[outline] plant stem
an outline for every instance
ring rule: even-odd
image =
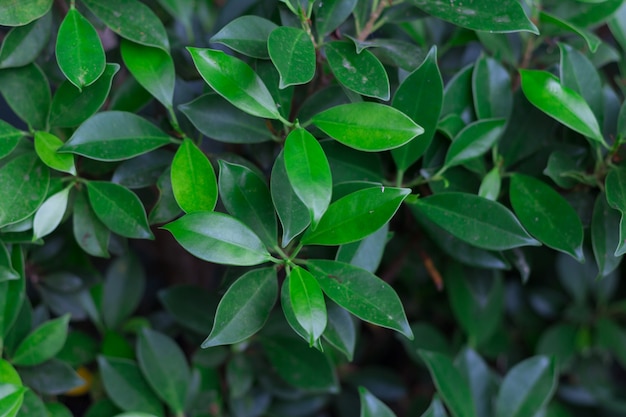
[[[368,21],[363,29],[358,35],[358,40],[362,42],[366,40],[369,36],[375,29],[374,26],[376,22],[380,16],[382,12],[388,5],[387,0],[380,0],[377,6],[370,16]]]

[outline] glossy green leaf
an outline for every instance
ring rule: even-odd
[[[562,85],[575,91],[583,97],[596,116],[600,124],[602,124],[604,109],[604,98],[602,92],[602,83],[598,72],[591,61],[582,53],[573,48],[569,45],[563,43],[559,43],[561,55],[560,66],[560,77]]]
[[[528,235],[512,212],[499,203],[474,195],[456,192],[447,192],[433,195],[419,200],[411,207],[416,217],[423,216],[459,239],[478,247],[491,250],[501,250],[530,245],[534,246],[540,244],[534,239]]]
[[[358,388],[360,400],[360,417],[395,417],[395,415],[391,409],[387,405],[377,398],[363,386],[359,386]]]
[[[497,379],[486,363],[477,352],[469,348],[463,348],[456,357],[454,363],[456,367],[460,372],[463,377],[468,383],[473,397],[477,415],[483,417],[489,417],[493,416],[492,398],[495,396],[497,387]]]
[[[626,169],[622,168],[615,168],[610,170],[605,180],[605,186],[606,198],[609,206],[620,211],[621,217],[619,228],[619,243],[615,251],[614,256],[619,256],[626,253],[626,221],[623,220],[626,213]]]
[[[68,80],[80,90],[96,81],[105,70],[106,59],[104,50],[98,34],[89,21],[75,8],[71,7],[64,18],[58,30],[56,46],[56,56],[59,67]]]
[[[529,20],[519,2],[512,0],[501,1],[496,4],[488,0],[478,0],[468,3],[450,3],[446,0],[412,0],[411,3],[431,15],[469,29],[501,33],[524,31],[540,34],[537,27]]]
[[[349,264],[327,260],[309,260],[306,265],[315,277],[326,295],[346,310],[365,321],[384,327],[396,330],[411,340],[413,336],[408,323],[400,300],[393,288],[379,278],[367,271]]]
[[[605,144],[598,122],[590,107],[581,95],[569,88],[562,85],[557,77],[546,71],[534,70],[520,70],[522,89],[527,99],[535,106],[545,113],[571,129],[595,141]]]
[[[433,46],[421,65],[405,78],[396,91],[391,105],[408,116],[423,127],[424,134],[403,146],[392,150],[392,155],[399,170],[404,171],[421,157],[431,143],[436,130],[443,103],[443,81],[437,63],[437,49]]]
[[[37,365],[44,362],[53,357],[61,350],[66,340],[70,315],[67,314],[63,316],[46,322],[35,329],[20,343],[12,357],[11,361],[14,365],[29,366]]]
[[[25,389],[20,393],[20,389],[19,391],[14,393],[12,397],[14,398],[19,392],[20,394],[21,400],[20,399],[21,406],[18,414],[18,410],[12,410],[8,415],[23,417],[21,416],[27,417],[42,416],[47,415],[46,409],[42,399],[33,390],[29,389]]]
[[[36,152],[40,159],[48,166],[53,169],[71,174],[76,176],[76,170],[74,162],[74,156],[69,154],[60,154],[56,151],[64,144],[59,138],[52,134],[47,132],[37,131],[34,138],[34,143]]]
[[[275,268],[264,268],[251,270],[237,279],[229,288],[218,305],[212,331],[202,344],[203,348],[221,345],[238,343],[252,336],[263,327],[276,301],[278,293],[278,286]]]
[[[144,118],[131,113],[118,111],[99,112],[91,117],[81,125],[60,149],[61,152],[69,152],[85,156],[92,159],[103,161],[117,161],[131,158],[148,152],[170,143],[170,137]]]
[[[316,226],[327,209],[331,200],[332,188],[332,179],[330,167],[324,151],[316,139],[304,129],[296,129],[290,133],[285,142],[284,153],[284,164],[289,181],[295,193],[309,210],[311,221],[314,227]]]
[[[348,311],[331,301],[327,299],[327,325],[323,335],[323,339],[345,355],[348,360],[352,361],[356,344],[357,327],[355,321]]]
[[[325,350],[322,345],[320,339],[313,339],[313,343],[311,343],[311,333],[304,328],[297,319],[290,297],[290,280],[285,278],[280,290],[280,300],[281,308],[283,312],[285,320],[292,330],[312,347],[322,352]]]
[[[330,0],[328,1],[320,2],[314,10],[315,16],[315,28],[321,40],[326,35],[333,31],[338,27],[349,17],[356,5],[357,0]]]
[[[130,254],[115,259],[109,266],[108,266],[102,290],[101,301],[102,319],[107,328],[113,330],[120,328],[126,320],[130,318],[138,306],[143,296],[146,284],[145,274],[141,264],[138,259]]]
[[[254,231],[268,247],[277,247],[277,223],[270,192],[266,183],[257,173],[244,166],[230,163],[219,160],[220,167],[219,188],[222,202],[229,213],[240,220]]]
[[[369,50],[364,50],[357,54],[354,44],[348,41],[333,41],[324,45],[324,50],[330,67],[333,73],[339,82],[348,89],[365,96],[388,100],[390,96],[390,89],[388,76],[381,62]]]
[[[584,234],[582,224],[577,213],[557,191],[540,180],[521,174],[515,174],[512,176],[509,194],[512,206],[519,220],[530,233],[540,241],[550,247],[568,254],[582,262],[584,258],[582,247]]]
[[[230,216],[215,212],[199,212],[186,215],[162,227],[171,232],[180,245],[196,257],[211,262],[223,264],[244,266],[255,265],[271,260],[271,255],[267,251],[259,237],[250,229],[240,221]]]
[[[184,354],[178,345],[171,339],[165,335],[156,331],[144,328],[139,335],[137,346],[137,358],[143,374],[150,385],[160,398],[175,412],[180,414],[184,409],[190,378],[190,371]]]
[[[591,31],[579,26],[552,14],[542,10],[539,15],[539,19],[542,27],[542,32],[546,33],[550,24],[560,29],[577,34],[583,38],[587,44],[591,52],[596,52],[602,43],[601,39]]]
[[[472,75],[472,87],[475,111],[479,119],[500,118],[508,119],[512,109],[513,99],[510,76],[505,68],[497,61],[493,58],[482,56],[475,64]]]
[[[80,191],[75,194],[73,209],[73,231],[75,239],[78,244],[84,251],[93,256],[104,257],[108,257],[108,247],[110,232],[106,226],[102,223],[94,212],[89,203],[84,191]]]
[[[10,30],[3,39],[0,51],[0,68],[12,68],[24,66],[35,61],[45,47],[48,43],[52,29],[52,14],[50,13],[26,25],[16,27]]]
[[[206,211],[212,211],[217,203],[218,193],[217,179],[212,165],[205,154],[188,138],[183,141],[178,149],[172,162],[171,173],[171,182],[174,195],[179,206],[187,213]]]
[[[360,152],[344,145],[334,140],[329,139],[320,142],[329,162],[334,183],[349,181],[371,181],[375,182],[384,177],[380,155],[373,153]]]
[[[116,184],[102,181],[89,181],[87,185],[89,200],[94,212],[101,222],[108,227],[111,231],[125,237],[143,239],[152,239],[153,235],[148,224],[146,214],[143,206],[136,194],[126,188]]]
[[[139,156],[130,160],[127,160],[119,164],[115,169],[111,178],[111,182],[124,186],[131,189],[139,189],[153,186],[157,183],[160,176],[169,169],[174,155],[172,152],[163,149],[159,149]]]
[[[46,131],[48,115],[50,109],[51,97],[50,89],[48,81],[42,70],[35,64],[30,64],[23,67],[6,69],[0,70],[0,92],[13,111],[32,128]]]
[[[448,356],[439,352],[420,350],[420,354],[427,366],[436,388],[443,401],[450,411],[453,417],[477,417],[474,403],[469,384],[464,378]]]
[[[501,185],[501,177],[499,168],[497,166],[493,168],[483,177],[478,194],[479,196],[493,201],[497,201],[500,193]]]
[[[312,118],[313,124],[330,136],[345,145],[358,150],[376,152],[400,147],[424,132],[424,129],[399,110],[392,107],[372,102],[361,102],[336,106],[317,114]]]
[[[19,7],[13,2],[0,3],[0,25],[7,26],[20,26],[25,25],[34,20],[39,18],[47,13],[50,9],[53,3],[53,0],[25,0],[20,2]]]
[[[129,41],[123,40],[121,46],[121,53],[125,65],[140,85],[148,91],[160,102],[167,108],[172,108],[172,104],[175,84],[175,71],[173,59],[167,51],[162,49],[143,45]]]
[[[96,0],[84,0],[82,1],[94,15],[104,22],[109,28],[122,37],[129,40],[143,45],[157,47],[165,50],[169,50],[169,42],[165,28],[155,13],[146,5],[137,0],[110,0],[103,2]]]
[[[107,394],[114,404],[123,410],[130,411],[139,411],[149,413],[161,417],[164,415],[161,402],[143,377],[139,368],[134,361],[126,359],[98,356],[98,366],[101,373],[102,381]]]
[[[0,243],[0,282],[10,280],[16,280],[20,279],[19,273],[12,267],[11,262],[11,258],[6,246]]]
[[[11,363],[4,359],[0,359],[0,371],[3,376],[3,383],[10,384],[17,386],[23,386],[22,381],[19,374],[11,364]]]
[[[569,21],[576,25],[584,27],[595,25],[607,19],[612,15],[623,5],[623,1],[617,0],[608,0],[592,2],[589,1],[585,2],[568,0],[564,0],[555,5],[554,13],[558,15],[565,20]]]
[[[378,268],[382,259],[384,251],[388,239],[389,227],[387,223],[377,231],[360,241],[342,245],[337,252],[335,260],[351,264],[374,273]]]
[[[13,159],[0,168],[0,182],[4,198],[0,199],[0,227],[18,222],[27,218],[35,212],[43,202],[47,195],[50,179],[50,173],[48,169],[39,159],[34,153],[26,153]],[[23,180],[28,177],[28,181]]]
[[[33,235],[34,239],[39,239],[49,234],[55,230],[61,222],[67,208],[69,196],[70,188],[68,187],[56,193],[48,198],[39,208],[34,216],[33,227]]]
[[[288,276],[289,284],[289,295],[295,316],[297,320],[309,336],[308,340],[311,347],[316,342],[325,330],[327,323],[327,315],[326,306],[322,290],[313,276],[307,271],[299,267],[295,267]]]
[[[268,38],[271,32],[278,27],[276,24],[266,19],[256,16],[242,16],[233,20],[226,25],[217,33],[211,37],[210,41],[223,44],[236,51],[251,57],[265,59],[269,58],[268,49]]]
[[[52,101],[49,120],[50,126],[67,127],[73,127],[80,124],[96,113],[105,102],[111,88],[113,78],[120,68],[119,64],[107,64],[103,73],[94,83],[80,91],[69,81],[65,81],[57,88]]]
[[[24,136],[24,132],[20,130],[15,128],[7,122],[0,120],[0,159],[1,159],[10,154],[17,146],[20,140]]]
[[[468,125],[459,132],[450,146],[443,166],[450,167],[463,164],[488,152],[498,141],[505,129],[506,120],[502,119],[487,119],[474,122]]]
[[[557,386],[557,374],[554,360],[543,356],[535,356],[520,362],[507,373],[503,381],[495,403],[495,417],[532,417],[550,400]]]
[[[619,245],[620,216],[618,212],[612,209],[607,202],[605,193],[601,193],[596,197],[591,224],[591,240],[594,254],[600,276],[606,276],[618,267],[623,257],[614,255],[615,250]]]
[[[449,417],[444,406],[438,396],[435,396],[432,401],[428,409],[423,413],[421,417]]]
[[[304,84],[312,80],[315,74],[316,62],[315,48],[309,36],[304,30],[285,26],[276,28],[270,33],[267,44],[269,55],[273,63],[280,74],[280,82],[279,87],[282,89],[291,85]]]
[[[608,25],[613,35],[618,43],[622,48],[622,49],[626,49],[626,6],[622,5],[616,12],[608,21]]]
[[[410,194],[410,189],[379,186],[360,190],[344,197],[331,204],[315,229],[309,229],[302,238],[302,243],[306,244],[329,245],[339,245],[360,240],[377,231],[392,218],[402,202]]]
[[[268,141],[272,139],[272,134],[264,120],[250,115],[240,110],[216,93],[211,93],[199,97],[188,103],[178,106],[181,111],[202,134],[216,140],[228,143],[259,143]]]
[[[447,116],[451,114],[457,115],[466,121],[473,118],[474,109],[473,108],[472,83],[473,65],[467,65],[455,74],[447,83],[444,90],[444,99],[441,114],[442,121]]]
[[[220,95],[244,112],[261,118],[280,119],[281,117],[275,102],[264,83],[248,64],[219,50],[195,48],[189,47],[188,50],[191,55],[195,65],[203,79]]]

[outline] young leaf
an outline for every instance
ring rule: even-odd
[[[29,0],[29,1],[21,3],[18,8],[15,3],[0,3],[0,25],[7,26],[22,26],[43,16],[49,11],[53,3],[53,0]]]
[[[598,266],[599,276],[603,277],[611,273],[620,264],[622,257],[614,255],[615,250],[619,245],[619,232],[620,216],[618,212],[610,207],[603,192],[597,196],[593,211],[591,226],[591,238],[594,255]]]
[[[20,343],[15,352],[11,361],[14,365],[27,366],[32,366],[40,364],[55,356],[61,349],[65,343],[67,335],[70,316],[71,315],[67,314],[56,319],[50,320],[41,325],[34,330]]]
[[[186,215],[162,227],[171,232],[181,246],[198,258],[211,262],[224,264],[245,266],[256,265],[270,260],[271,256],[257,235],[245,225],[233,217],[218,212],[199,212]]]
[[[511,205],[520,221],[529,232],[540,241],[550,247],[568,254],[581,262],[584,260],[582,246],[584,234],[582,224],[576,212],[563,197],[551,187],[536,178],[520,174],[514,174],[511,179],[510,194]]]
[[[42,70],[35,64],[30,64],[25,67],[5,69],[0,72],[0,92],[12,110],[32,128],[40,130],[47,130],[47,121],[50,108],[51,96],[48,80]]]
[[[291,85],[304,84],[312,80],[315,73],[316,65],[315,48],[308,34],[301,29],[285,26],[274,29],[269,36],[267,46],[270,58],[280,74],[280,81],[279,88],[283,89]]]
[[[388,100],[390,96],[389,80],[386,72],[381,62],[369,50],[364,50],[357,54],[354,44],[348,41],[333,41],[325,44],[324,49],[330,67],[337,80],[348,89],[365,96],[377,98],[383,100]]]
[[[371,102],[361,102],[336,106],[315,115],[312,119],[313,124],[330,136],[345,145],[358,150],[376,152],[400,147],[424,132],[424,129],[399,110],[382,104]]]
[[[87,186],[89,200],[94,211],[97,216],[111,231],[125,237],[141,239],[151,239],[154,237],[148,224],[146,214],[143,206],[136,194],[126,188],[116,184],[102,181],[88,181]]]
[[[474,122],[468,125],[458,133],[451,145],[446,155],[444,166],[451,167],[465,163],[474,158],[481,156],[492,148],[501,136],[505,128],[506,120],[502,119],[487,119]]]
[[[171,183],[174,196],[179,206],[187,213],[206,211],[212,211],[215,207],[218,197],[218,192],[217,179],[212,165],[206,156],[190,139],[186,138],[180,146],[177,151],[172,162],[171,171]]]
[[[275,102],[264,83],[251,67],[242,61],[221,51],[188,47],[188,51],[191,55],[195,65],[203,79],[219,94],[241,110],[254,116],[271,119],[282,119]]]
[[[557,374],[554,360],[543,356],[536,356],[525,360],[518,364],[506,374],[497,397],[495,407],[495,417],[520,417],[533,416],[550,400],[557,386]]]
[[[75,8],[71,7],[59,27],[56,45],[56,56],[59,67],[68,80],[80,90],[96,81],[105,71],[106,59],[103,47],[98,34],[89,21]]]
[[[327,323],[327,315],[323,292],[314,277],[307,271],[299,267],[295,267],[288,276],[289,284],[289,295],[291,303],[296,319],[305,330],[308,335],[309,346],[313,346],[325,330]]]
[[[40,207],[35,214],[33,224],[33,238],[38,239],[48,235],[56,229],[62,220],[66,210],[68,202],[70,187],[67,187],[48,198]]]
[[[381,186],[363,189],[347,195],[331,204],[315,229],[309,229],[302,238],[302,243],[306,244],[327,245],[338,245],[358,241],[375,232],[391,219],[404,199],[409,195],[410,189],[403,188],[385,187]]]
[[[395,415],[391,409],[385,404],[377,398],[363,386],[359,386],[358,389],[359,393],[361,410],[360,413],[360,417],[395,417]]]
[[[101,300],[102,320],[109,330],[114,330],[118,329],[123,325],[124,321],[130,318],[138,306],[143,296],[146,284],[145,274],[142,266],[138,259],[130,254],[114,259],[107,269],[102,291]]]
[[[275,268],[263,268],[250,271],[239,278],[232,284],[224,295],[218,306],[212,331],[202,344],[202,348],[237,343],[250,337],[263,327],[277,299],[278,291],[276,272]]]
[[[367,271],[351,265],[339,262],[327,260],[309,260],[306,265],[315,277],[326,295],[346,310],[365,321],[384,327],[396,330],[411,340],[413,336],[400,300],[393,288],[379,278]]]
[[[256,16],[241,16],[225,25],[220,31],[211,37],[210,41],[223,44],[236,51],[248,56],[255,58],[266,59],[270,57],[268,53],[268,38],[271,32],[279,27],[276,24],[266,19]]]
[[[557,77],[546,71],[520,69],[522,89],[526,97],[532,104],[545,113],[571,129],[595,141],[607,146],[602,135],[597,119],[583,97],[573,90],[562,85]]]
[[[295,193],[309,210],[312,223],[315,227],[327,209],[331,199],[332,189],[332,180],[330,167],[324,151],[316,139],[304,129],[296,129],[290,133],[286,140],[284,150],[284,164],[289,180]]]
[[[20,140],[24,136],[24,132],[20,130],[15,128],[7,122],[0,120],[0,159],[1,159],[10,154],[17,146]]]
[[[0,68],[14,68],[24,66],[33,62],[37,58],[48,43],[52,29],[52,14],[50,13],[26,25],[15,27],[8,32],[3,40],[0,50]]]
[[[74,156],[67,154],[60,154],[56,151],[64,144],[59,138],[49,132],[36,131],[34,139],[35,150],[41,160],[48,166],[53,169],[71,174],[76,176],[76,170],[74,162]]]
[[[75,196],[73,210],[73,231],[75,239],[78,244],[84,251],[93,256],[109,258],[108,247],[110,233],[109,229],[100,221],[92,209],[83,190],[80,190]]]
[[[472,86],[474,105],[478,119],[502,118],[507,120],[512,110],[513,100],[510,77],[506,69],[497,61],[493,58],[482,56],[475,64],[472,75]]]

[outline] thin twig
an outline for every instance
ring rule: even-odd
[[[359,34],[357,39],[362,42],[366,40],[372,32],[375,24],[378,19],[383,11],[391,2],[389,0],[389,4],[384,0],[379,3],[377,8],[372,13],[368,21],[363,29]]]

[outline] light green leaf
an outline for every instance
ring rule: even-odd
[[[24,136],[24,132],[20,130],[15,128],[7,122],[0,120],[0,159],[1,159],[10,154],[17,146],[20,140]]]
[[[98,218],[91,207],[83,190],[80,190],[75,196],[73,210],[73,233],[76,241],[81,248],[90,255],[95,256],[109,258],[108,247],[110,234],[109,230]]]
[[[33,238],[38,239],[48,235],[56,229],[62,220],[66,210],[68,202],[69,194],[71,187],[67,187],[48,198],[40,207],[35,214],[33,224]]]
[[[466,163],[472,159],[482,156],[492,148],[500,138],[505,128],[506,120],[502,119],[487,119],[474,122],[468,125],[458,133],[447,152],[444,166],[450,167]]]
[[[7,26],[20,26],[25,25],[34,20],[39,18],[47,13],[50,9],[53,3],[53,0],[21,0],[18,5],[14,2],[4,2],[0,3],[0,25]]]
[[[206,156],[190,139],[186,138],[180,146],[176,153],[172,162],[171,173],[171,179],[173,194],[179,206],[187,213],[205,211],[212,211],[217,203],[218,195],[217,179],[212,165]]]
[[[280,79],[279,88],[283,89],[291,85],[304,84],[312,80],[315,74],[316,64],[315,48],[308,34],[301,29],[284,26],[274,29],[269,36],[267,46],[270,58],[280,74]]]
[[[67,335],[70,316],[71,315],[67,314],[56,319],[50,320],[41,325],[34,330],[20,343],[12,357],[11,361],[14,365],[31,366],[40,364],[55,356],[61,349],[65,343]]]
[[[24,396],[28,391],[28,388],[7,383],[0,383],[0,410],[2,410],[1,417],[15,417],[22,408]]]
[[[294,311],[290,296],[290,279],[284,279],[280,292],[280,302],[283,313],[288,325],[292,328],[292,330],[312,347],[323,353],[324,350],[320,339],[313,340],[312,344],[310,343],[311,335],[299,322]]]
[[[34,139],[35,150],[40,159],[48,166],[53,169],[73,175],[76,175],[76,170],[74,162],[74,156],[69,154],[60,154],[56,152],[64,143],[56,136],[50,133],[41,131],[36,131]]]
[[[500,167],[495,166],[483,177],[478,194],[479,196],[493,201],[497,201],[500,193],[501,186],[501,182]]]
[[[323,292],[316,280],[309,272],[299,267],[295,267],[288,276],[289,284],[289,295],[294,314],[297,320],[309,336],[308,339],[309,345],[313,346],[325,330],[327,323],[327,315]]]
[[[44,48],[48,43],[52,29],[52,13],[47,13],[46,15],[26,25],[16,27],[10,30],[3,39],[0,51],[0,68],[12,68],[24,66],[34,61],[41,53]]]
[[[268,38],[271,32],[278,27],[276,24],[266,19],[256,16],[241,16],[225,25],[218,33],[211,37],[210,41],[223,44],[236,51],[251,57],[265,59],[269,58],[268,49]]]
[[[363,386],[359,386],[358,389],[359,393],[361,410],[360,413],[360,417],[395,417],[395,415],[391,409],[385,404],[377,398]]]
[[[0,70],[0,92],[13,111],[32,128],[42,130],[46,130],[51,100],[50,86],[46,77],[42,70],[35,64],[31,64],[18,68],[12,68]]]

